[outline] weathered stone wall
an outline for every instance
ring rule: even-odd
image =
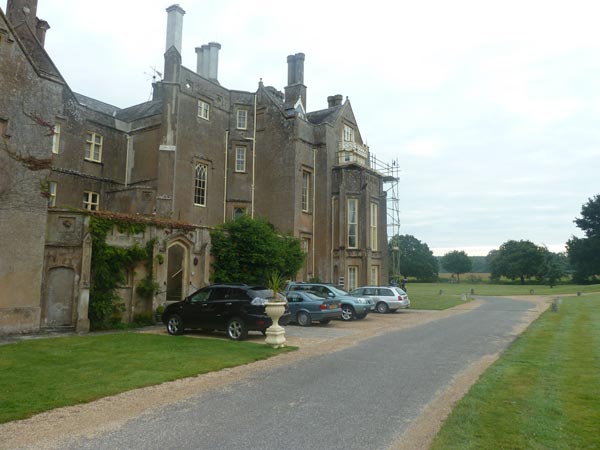
[[[52,124],[56,115],[62,113],[62,92],[64,88],[62,81],[37,71],[31,60],[27,58],[19,40],[0,11],[0,146],[0,334],[38,331],[40,324],[40,299],[47,204],[47,182],[52,143]]]

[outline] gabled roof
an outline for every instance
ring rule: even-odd
[[[343,110],[345,105],[344,104],[332,107],[322,110],[311,112],[306,115],[308,121],[314,124],[319,124],[328,123],[332,124],[336,122],[339,118]]]

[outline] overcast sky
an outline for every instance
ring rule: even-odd
[[[225,88],[255,92],[259,79],[281,90],[287,83],[287,55],[304,52],[308,111],[326,108],[328,95],[341,94],[351,102],[362,135],[377,158],[390,162],[397,160],[401,168],[399,190],[401,233],[414,235],[439,255],[451,250],[464,250],[471,255],[484,255],[509,239],[525,239],[559,252],[571,235],[583,236],[573,223],[587,199],[600,192],[600,3],[592,0],[506,0],[500,1],[472,0],[372,0],[365,2],[306,0],[301,2],[218,0],[179,2],[184,11],[183,64],[193,70],[196,66],[195,48],[214,40],[222,45],[219,57],[219,81]],[[152,66],[162,73],[168,1],[140,0],[90,2],[78,0],[38,0],[38,16],[51,24],[46,39],[46,49],[74,91],[123,108],[149,100],[151,93]]]

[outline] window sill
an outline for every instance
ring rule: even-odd
[[[103,165],[103,162],[102,161],[98,161],[86,158],[84,158],[84,161],[87,162],[95,164]]]

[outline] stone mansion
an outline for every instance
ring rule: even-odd
[[[160,238],[157,251],[163,255],[155,275],[166,295],[145,304],[131,291],[122,293],[131,312],[154,308],[159,303],[184,297],[192,289],[210,283],[210,228],[243,214],[267,219],[280,232],[300,238],[307,259],[296,280],[317,279],[343,285],[347,290],[364,284],[383,284],[388,282],[386,176],[375,168],[370,150],[364,143],[349,100],[335,94],[327,98],[327,108],[309,112],[304,74],[305,54],[297,53],[287,57],[287,85],[281,91],[260,81],[255,93],[226,88],[218,81],[219,43],[211,42],[196,48],[198,66],[192,69],[182,66],[182,29],[185,12],[178,4],[168,7],[163,79],[154,82],[152,100],[122,109],[72,91],[43,46],[48,23],[36,17],[37,0],[7,0],[6,13],[0,9],[0,334],[30,332],[49,327],[72,327],[85,332],[90,276],[89,218],[82,210],[101,211],[189,224],[182,230],[152,232]],[[115,232],[111,237],[113,244],[147,240],[149,236],[126,237]]]

